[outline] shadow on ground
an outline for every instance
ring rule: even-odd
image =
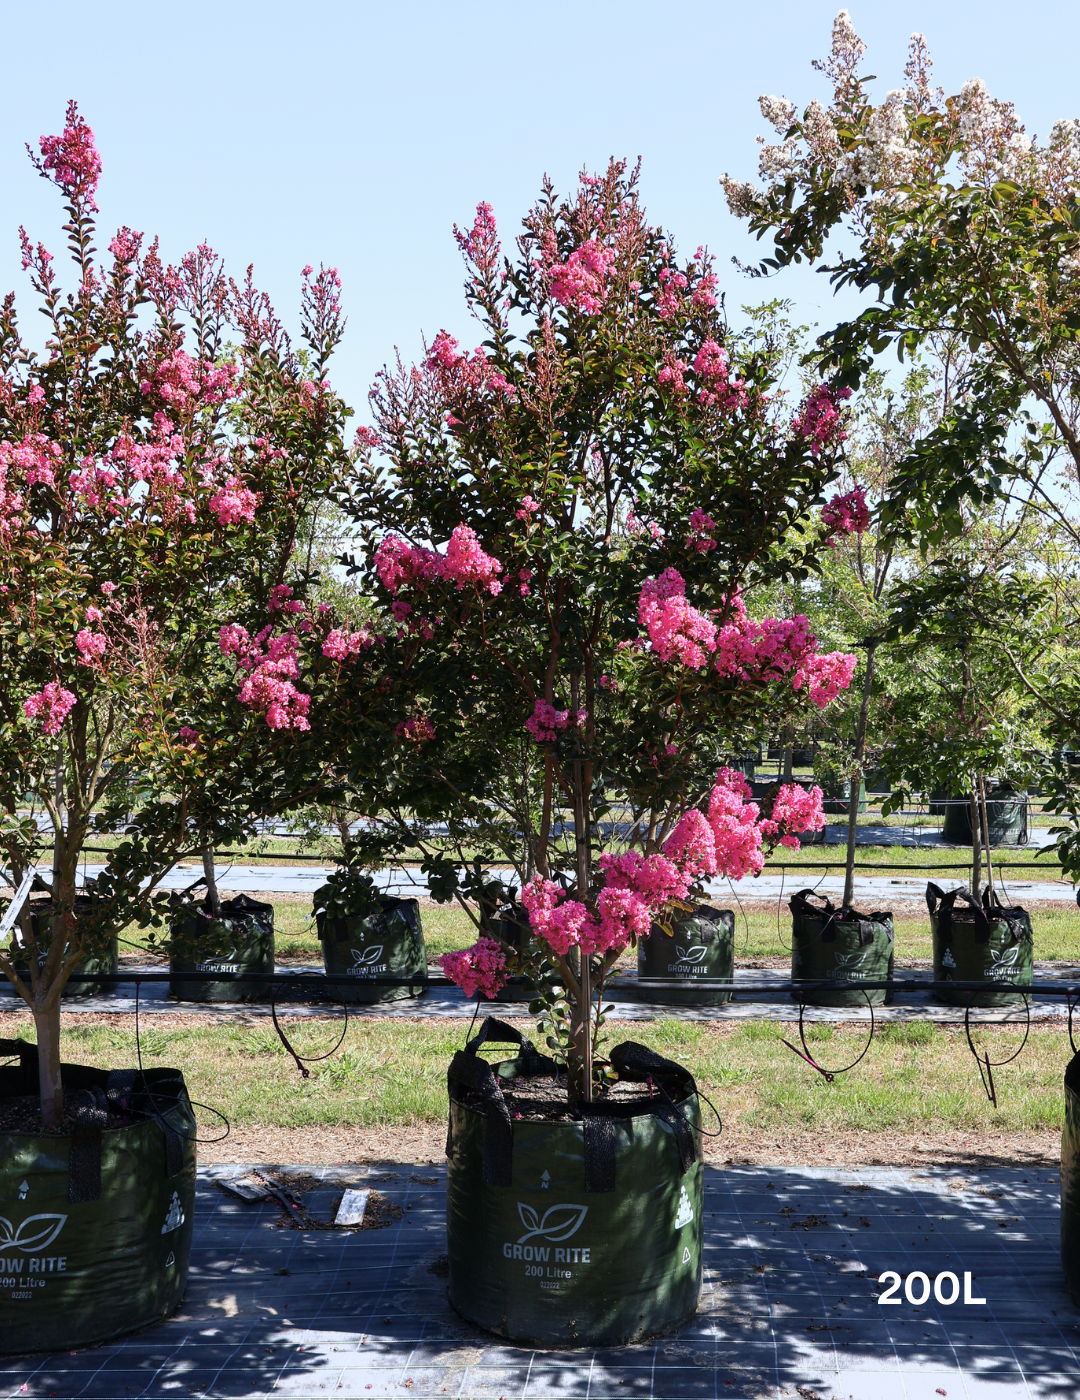
[[[390,1164],[384,1167],[303,1169],[322,1181],[303,1198],[312,1218],[329,1222],[343,1184],[369,1183],[403,1208],[403,1218],[383,1229],[356,1233],[289,1229],[278,1206],[240,1203],[223,1194],[211,1179],[237,1168],[213,1168],[201,1173],[192,1272],[186,1306],[172,1320],[123,1343],[62,1356],[10,1358],[0,1370],[5,1395],[17,1396],[396,1397],[411,1395],[533,1397],[789,1397],[807,1400],[916,1400],[920,1397],[1073,1399],[1080,1389],[1080,1313],[1064,1291],[1059,1261],[1057,1174],[1042,1167],[977,1171],[734,1167],[706,1170],[706,1281],[699,1313],[680,1333],[633,1347],[599,1352],[534,1352],[509,1346],[463,1322],[448,1305],[440,1256],[444,1254],[443,1170]],[[936,1303],[881,1305],[878,1275],[888,1270],[956,1273],[962,1294],[952,1307]],[[963,1304],[964,1272],[985,1304]]]

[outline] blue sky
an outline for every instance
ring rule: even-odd
[[[528,5],[513,2],[296,4],[189,1],[185,6],[37,1],[5,12],[5,81],[0,90],[0,290],[17,289],[26,331],[38,335],[18,257],[18,224],[60,255],[59,200],[30,167],[22,143],[61,129],[65,100],[74,96],[97,135],[105,169],[99,193],[104,247],[120,222],[159,236],[169,260],[206,238],[239,274],[249,261],[288,325],[295,326],[300,267],[321,261],[340,267],[350,326],[332,378],[361,414],[371,376],[397,345],[408,358],[419,353],[421,332],[446,327],[470,345],[475,341],[460,300],[461,268],[450,227],[468,220],[478,199],[489,199],[506,236],[535,196],[545,170],[564,191],[582,166],[597,169],[612,154],[643,157],[643,188],[649,212],[687,253],[704,241],[717,253],[730,307],[769,293],[794,297],[801,319],[826,324],[836,313],[825,279],[796,272],[751,288],[728,260],[758,251],[727,212],[716,178],[724,171],[754,178],[759,92],[784,94],[801,103],[824,90],[809,61],[826,53],[836,2],[778,0],[770,5],[585,1]],[[1080,5],[1059,0],[1024,7],[969,0],[878,0],[849,7],[882,92],[900,83],[908,35],[922,29],[931,45],[937,79],[952,92],[969,76],[984,77],[994,95],[1014,100],[1029,131],[1044,134],[1056,117],[1080,115],[1075,59],[1080,47]]]

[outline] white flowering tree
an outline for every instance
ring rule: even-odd
[[[769,270],[803,259],[824,265],[826,242],[841,227],[855,237],[855,251],[824,267],[835,284],[878,293],[876,303],[820,339],[826,365],[840,383],[855,386],[879,353],[892,346],[905,355],[926,344],[941,352],[948,381],[947,406],[935,428],[899,463],[880,513],[885,524],[930,548],[967,529],[964,502],[981,505],[1002,494],[1009,500],[1011,517],[1043,518],[1076,553],[1080,462],[1080,121],[1060,119],[1041,143],[1028,135],[1012,102],[991,96],[983,80],[972,78],[950,96],[932,83],[930,58],[922,35],[912,36],[902,83],[879,102],[872,101],[861,68],[865,47],[844,10],[834,22],[830,55],[816,66],[832,87],[826,103],[814,99],[801,108],[785,98],[762,97],[761,110],[782,139],[761,145],[759,187],[725,176],[729,205],[761,237],[772,236]],[[1002,620],[1029,611],[1039,592],[1038,580],[1026,579],[1027,599],[1018,599],[1016,578],[986,579],[979,606],[981,636],[1048,717],[1062,749],[1080,746],[1080,680],[1069,638],[1076,634],[1076,607],[1063,596],[1046,609],[1047,629],[1033,651]],[[1070,871],[1080,872],[1080,793],[1072,770],[1061,767],[1054,778],[1055,806],[1069,818],[1059,850]]]

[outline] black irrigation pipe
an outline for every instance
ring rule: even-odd
[[[825,980],[808,980],[761,983],[710,980],[710,990],[729,987],[734,993],[809,994],[824,991],[886,991],[909,993],[941,991],[959,992],[1014,991],[1039,996],[1080,995],[1080,982],[1051,980],[1021,984],[1001,979],[974,981],[926,981],[915,979],[895,979],[882,981],[841,982]],[[245,973],[177,972],[161,971],[72,974],[68,980],[73,983],[91,982],[113,986],[128,983],[195,982],[257,982],[280,986],[306,986],[314,989],[329,985],[396,987],[447,988],[457,985],[446,978],[375,976],[359,979],[351,975],[309,972]],[[603,1001],[648,1002],[652,987],[630,982],[620,988],[617,980],[605,986]]]

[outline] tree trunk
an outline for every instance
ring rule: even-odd
[[[861,706],[858,719],[854,755],[856,762],[856,774],[850,781],[844,892],[841,907],[850,908],[853,901],[854,871],[859,800],[862,782],[861,763],[865,747],[865,739],[872,688],[875,652],[878,641],[874,639],[866,643],[867,655]]]
[[[986,867],[988,893],[993,897],[994,889],[989,826],[986,799],[986,793],[985,776],[980,774],[978,780],[979,811],[981,831]]]
[[[202,859],[207,891],[207,902],[212,916],[215,920],[220,917],[220,901],[216,881],[213,850],[209,844],[204,844],[202,854]]]
[[[971,892],[974,899],[979,900],[981,896],[981,826],[977,794],[977,790],[973,787],[969,796],[969,815],[972,837],[972,869]]]
[[[45,1010],[34,1009],[34,1019],[37,1035],[40,1104],[43,1124],[46,1129],[59,1127],[63,1121],[63,1097],[60,1064],[60,1000],[58,995],[52,1006]]]
[[[571,703],[575,718],[575,756],[573,762],[573,781],[577,898],[582,901],[587,900],[589,887],[589,857],[587,822],[587,809],[581,748],[582,742],[581,727],[576,721],[579,708],[579,685],[576,673],[571,678]],[[592,1040],[591,973],[589,957],[583,950],[580,956],[580,995],[573,1028],[573,1034],[579,1062],[580,1083],[574,1086],[575,1074],[569,1075],[571,1096],[577,1090],[585,1103],[592,1102]]]
[[[783,751],[783,783],[790,784],[793,780],[793,731],[792,726],[788,726],[785,732],[785,741]]]

